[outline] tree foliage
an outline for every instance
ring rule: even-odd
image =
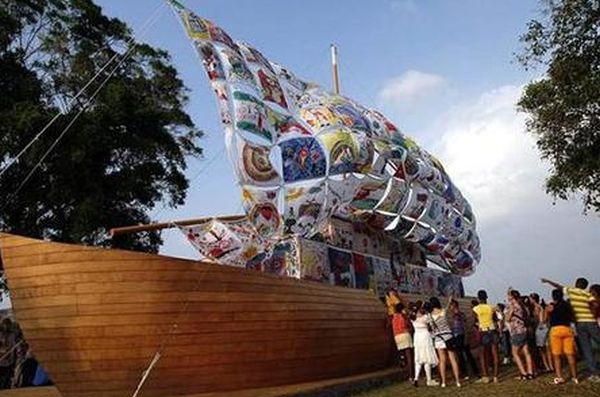
[[[0,0],[0,169],[4,169],[58,111],[64,113],[0,179],[0,229],[26,235],[62,241],[101,245],[109,244],[106,233],[110,227],[150,222],[149,213],[159,203],[164,202],[173,207],[183,203],[189,183],[184,174],[187,156],[201,156],[202,150],[196,143],[201,134],[184,109],[187,91],[165,51],[134,42],[130,29],[120,20],[106,16],[92,0]],[[156,252],[161,241],[157,232],[122,237],[117,242],[118,246]],[[15,191],[49,148],[79,112],[80,116],[20,192],[15,195]],[[98,73],[99,77],[76,99],[77,93]],[[102,69],[116,53],[123,63],[114,62]],[[90,96],[105,82],[95,99]]]
[[[519,103],[520,109],[529,114],[528,129],[534,134],[543,157],[548,160],[552,167],[551,173],[546,182],[546,190],[556,198],[567,199],[575,194],[582,194],[585,210],[592,210],[600,213],[600,3],[596,0],[543,0],[542,18],[529,22],[527,32],[520,38],[525,48],[517,58],[525,68],[542,67],[545,72],[544,77],[527,85]]]

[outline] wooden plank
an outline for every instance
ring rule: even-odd
[[[146,367],[161,344],[166,343],[162,356],[144,388],[144,397],[221,391],[295,383],[353,374],[384,368],[391,351],[391,335],[383,306],[370,292],[290,279],[234,268],[132,252],[66,245],[1,236],[0,244],[18,318],[31,345],[50,375],[61,387],[64,397],[118,397],[131,394]],[[165,339],[174,324],[178,324],[171,338]]]

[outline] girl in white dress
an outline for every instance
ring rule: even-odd
[[[414,338],[413,342],[414,346],[415,376],[413,383],[416,387],[418,384],[418,379],[422,368],[424,368],[427,381],[427,386],[436,386],[440,385],[437,381],[432,379],[432,366],[436,366],[438,364],[438,360],[429,329],[427,316],[429,303],[426,303],[418,308],[414,319],[412,322],[414,329]]]

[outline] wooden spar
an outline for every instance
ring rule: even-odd
[[[333,44],[331,44],[331,59],[332,65],[333,81],[333,85],[334,93],[338,95],[340,94],[340,88],[339,75],[337,59],[337,47]]]
[[[178,226],[186,226],[209,221],[213,219],[224,221],[237,221],[245,218],[245,215],[228,215],[230,216],[207,217],[184,220],[137,225],[114,228],[110,230],[110,234],[111,238],[119,235],[140,232],[161,230],[171,228]]]

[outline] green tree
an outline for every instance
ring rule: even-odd
[[[163,202],[172,207],[183,204],[188,186],[184,173],[188,156],[201,156],[203,150],[196,144],[201,134],[184,109],[187,91],[165,51],[134,42],[130,29],[120,20],[108,17],[90,0],[0,0],[0,160],[0,169],[4,169],[58,111],[64,113],[0,179],[0,230],[61,241],[108,246],[107,232],[111,227],[150,222],[149,213],[158,204]],[[161,243],[158,232],[124,236],[112,243],[117,246],[155,252]],[[14,193],[46,151],[81,110],[80,115],[55,148],[19,192]],[[97,72],[100,76],[75,100],[77,93]],[[117,60],[102,69],[117,54]],[[90,95],[100,88],[95,99]]]
[[[556,198],[563,199],[582,194],[585,211],[591,210],[600,213],[600,3],[596,0],[542,0],[542,17],[529,22],[527,32],[520,38],[525,48],[517,58],[525,68],[544,68],[545,76],[527,85],[519,102],[520,109],[529,114],[527,129],[534,134],[543,157],[548,160],[552,168],[546,183],[546,190]]]

